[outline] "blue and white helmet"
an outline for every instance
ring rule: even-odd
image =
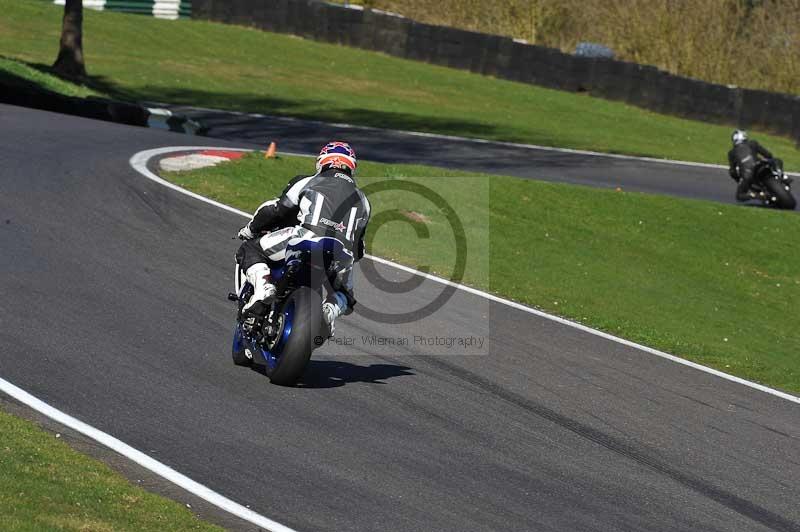
[[[331,168],[348,171],[350,175],[354,175],[357,167],[357,160],[355,152],[348,143],[340,141],[331,141],[322,148],[316,162],[317,173],[321,172],[324,168]]]
[[[732,134],[732,141],[735,146],[747,140],[748,138],[747,134],[745,131],[737,129]]]

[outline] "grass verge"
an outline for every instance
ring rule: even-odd
[[[253,112],[259,112],[399,129],[406,129],[508,141],[725,164],[731,128],[660,115],[625,104],[496,79],[356,49],[335,46],[246,28],[192,20],[167,21],[134,15],[85,10],[84,41],[90,88],[118,99],[151,100]],[[46,68],[56,56],[63,8],[41,1],[0,0],[0,55]],[[789,169],[800,169],[800,153],[789,139],[759,134],[760,139],[785,160]]]
[[[410,178],[436,189],[455,208],[468,228],[469,260],[463,282],[750,380],[798,393],[800,389],[800,332],[792,324],[800,295],[800,252],[794,242],[800,231],[800,217],[790,213],[627,192],[617,192],[497,176],[477,176],[443,169],[363,162],[359,167],[361,187],[384,178]],[[278,194],[290,176],[311,171],[310,159],[284,156],[270,161],[254,153],[236,162],[186,173],[165,173],[165,177],[181,186],[246,211],[252,211],[265,199]],[[446,223],[442,212],[417,196],[401,195],[373,198],[374,215],[397,208],[421,214],[432,231],[430,241],[420,241],[405,223],[370,229],[371,253],[414,266],[429,263],[434,271],[446,274],[452,270],[452,254],[436,234]],[[452,179],[480,179],[488,198],[475,186],[464,191],[463,183]],[[476,217],[489,219],[487,225],[472,222]]]
[[[8,86],[21,89],[32,86],[69,96],[79,97],[102,96],[101,94],[87,87],[65,81],[39,68],[34,68],[27,64],[0,56],[0,81]]]
[[[128,530],[133,531],[196,530],[217,531],[222,529],[198,520],[188,509],[177,503],[147,492],[135,486],[103,464],[75,451],[51,433],[42,430],[31,422],[19,419],[0,410],[0,519],[3,531],[82,530],[99,532]]]

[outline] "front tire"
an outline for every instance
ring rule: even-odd
[[[280,353],[276,353],[275,363],[267,366],[266,373],[272,383],[287,386],[294,385],[303,374],[322,331],[321,296],[315,291],[306,287],[300,287],[289,296],[282,306],[282,310],[285,314],[284,329],[280,334],[285,334],[285,329],[289,327],[288,336],[283,342]]]
[[[764,183],[767,195],[770,199],[770,204],[775,206],[780,209],[794,210],[796,206],[796,201],[789,189],[788,186],[776,179],[766,179]]]

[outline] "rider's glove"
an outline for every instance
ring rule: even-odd
[[[251,230],[248,224],[239,230],[238,234],[238,238],[242,240],[249,240],[255,238],[255,236]]]

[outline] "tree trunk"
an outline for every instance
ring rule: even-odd
[[[66,0],[65,3],[59,54],[53,66],[53,71],[61,77],[78,80],[86,76],[82,45],[82,21],[83,9],[82,0]]]

